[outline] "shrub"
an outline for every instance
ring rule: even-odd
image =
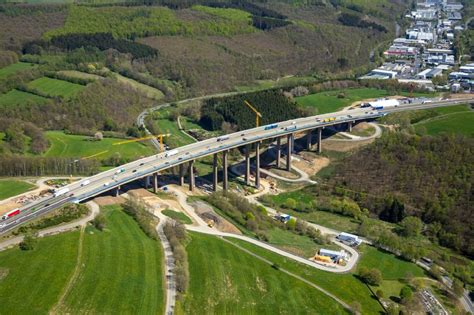
[[[382,279],[382,275],[380,271],[379,270],[375,268],[369,269],[365,267],[361,267],[358,274],[362,281],[370,285],[378,286],[381,283]]]
[[[19,245],[20,249],[25,251],[34,249],[37,243],[37,235],[32,233],[26,233],[24,236],[24,238],[20,244]]]
[[[93,222],[92,220],[92,225],[97,229],[101,231],[105,228],[106,224],[106,222],[104,214],[100,213],[94,218]]]

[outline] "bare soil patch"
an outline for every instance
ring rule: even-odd
[[[314,175],[331,162],[328,158],[320,156],[313,152],[302,151],[298,155],[301,161],[296,161],[292,163],[297,167],[297,168],[306,173],[310,176]]]
[[[94,203],[95,202],[100,206],[105,206],[112,205],[121,204],[125,202],[125,199],[122,197],[102,196],[104,197],[98,197],[94,199]]]
[[[216,214],[212,207],[205,203],[200,201],[196,201],[191,204],[194,208],[197,214],[205,221],[213,220],[215,225],[213,226],[217,229],[222,232],[237,234],[241,235],[242,234],[240,230],[236,228],[233,224],[228,221],[220,216]]]

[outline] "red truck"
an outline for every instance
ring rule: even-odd
[[[2,220],[5,220],[17,215],[22,211],[19,209],[13,209],[15,210],[11,210],[11,211],[6,213],[2,216]]]

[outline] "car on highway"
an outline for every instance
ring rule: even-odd
[[[111,183],[107,182],[102,185],[105,187],[109,186],[109,184]]]
[[[132,173],[136,173],[138,171],[136,169],[132,171]]]

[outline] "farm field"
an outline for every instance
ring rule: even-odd
[[[128,78],[116,73],[114,73],[118,81],[127,84],[131,86],[135,89],[142,92],[143,93],[149,98],[153,99],[158,100],[162,99],[164,96],[163,92],[155,88],[141,83],[132,79]]]
[[[57,301],[69,279],[72,275],[77,258],[77,248],[79,237],[78,231],[44,238],[39,240],[35,249],[30,251],[21,251],[19,247],[0,252],[0,295],[2,297],[1,314],[48,314]]]
[[[42,77],[33,81],[28,84],[28,87],[36,89],[51,96],[65,97],[69,97],[73,96],[77,93],[85,88],[83,85],[76,84],[61,80],[54,79],[46,77]]]
[[[0,94],[0,105],[11,106],[18,105],[22,105],[29,102],[36,103],[41,103],[47,101],[47,98],[46,98],[30,93],[14,89],[4,94]]]
[[[318,313],[333,314],[346,314],[346,311],[333,300],[319,291],[300,281],[275,269],[258,259],[215,237],[192,233],[190,242],[186,247],[189,259],[190,277],[189,289],[181,305],[185,314],[222,314],[226,313],[247,314],[314,314],[317,309]]]
[[[192,224],[192,220],[185,214],[181,212],[176,211],[169,209],[165,209],[167,210],[162,211],[163,214],[175,220],[184,224]]]
[[[106,217],[106,229],[102,232],[90,226],[86,229],[83,242],[83,253],[81,261],[83,265],[80,275],[74,283],[65,298],[62,313],[79,314],[77,313],[91,312],[99,314],[128,314],[132,313],[143,314],[159,314],[163,312],[164,296],[162,282],[161,248],[158,242],[147,237],[134,220],[123,212],[118,206],[109,206],[101,208]]]
[[[126,159],[136,159],[140,157],[150,155],[154,152],[152,148],[139,142],[134,142],[117,145],[112,144],[126,141],[125,139],[109,138],[105,138],[100,141],[88,141],[89,137],[77,135],[68,135],[61,131],[48,131],[45,133],[52,146],[44,153],[45,156],[80,157],[84,158],[93,156],[98,159],[102,160],[117,154]]]
[[[1,200],[26,192],[35,188],[36,186],[27,182],[23,181],[15,180],[4,179],[0,180],[0,200]]]
[[[24,62],[19,62],[17,63],[11,64],[5,67],[1,68],[0,69],[0,79],[17,72],[20,71],[28,69],[36,68],[38,66],[35,64]]]
[[[350,305],[354,302],[360,303],[363,314],[380,314],[382,308],[378,302],[370,296],[373,295],[368,288],[352,274],[335,274],[323,271],[300,264],[277,254],[273,253],[249,243],[236,239],[228,238],[228,240],[248,250],[277,264],[282,268],[301,276],[335,295]]]
[[[101,76],[94,74],[92,74],[75,70],[61,70],[63,71],[58,71],[58,74],[64,75],[70,77],[70,78],[89,79],[97,80],[102,78]]]

